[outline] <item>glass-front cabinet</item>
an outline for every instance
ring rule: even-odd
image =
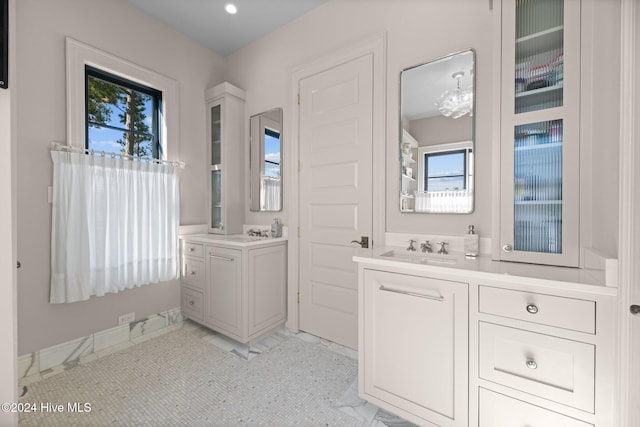
[[[243,90],[228,83],[223,83],[205,91],[205,98],[207,105],[207,144],[208,186],[208,204],[209,232],[217,234],[234,234],[242,232],[243,216],[236,213],[244,211],[244,150],[244,128],[243,124],[245,95]]]
[[[502,58],[500,180],[500,237],[499,260],[578,267],[579,241],[579,172],[580,0],[503,0],[502,5]]]

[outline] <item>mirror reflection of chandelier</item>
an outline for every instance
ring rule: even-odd
[[[443,116],[455,119],[459,118],[467,114],[472,115],[473,101],[473,93],[472,89],[460,89],[460,80],[464,75],[464,71],[460,71],[453,74],[452,77],[457,81],[457,85],[456,89],[445,91],[437,100],[436,105]]]

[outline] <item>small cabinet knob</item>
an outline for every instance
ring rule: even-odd
[[[530,304],[526,306],[527,313],[534,314],[538,313],[539,310],[537,306],[533,304]]]
[[[527,360],[526,362],[526,366],[530,369],[534,370],[537,369],[537,363],[533,360]]]
[[[190,271],[190,275],[196,275],[196,272],[194,271]]]
[[[513,246],[510,244],[505,244],[503,247],[503,251],[506,252],[512,252],[513,250]]]
[[[195,248],[194,247],[190,247],[189,250],[191,252],[195,251]]]
[[[189,305],[194,306],[195,304],[194,300],[190,300],[189,303]]]

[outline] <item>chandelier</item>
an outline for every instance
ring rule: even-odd
[[[460,80],[464,75],[464,71],[460,71],[453,74],[452,77],[457,81],[457,85],[456,89],[445,91],[437,100],[436,105],[441,114],[446,117],[450,117],[456,119],[468,114],[471,116],[473,113],[473,93],[472,89],[460,89]]]

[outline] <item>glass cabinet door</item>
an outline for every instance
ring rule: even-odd
[[[222,206],[222,187],[221,170],[213,170],[211,173],[211,220],[210,229],[223,229]]]
[[[224,229],[223,225],[224,217],[223,219],[222,180],[222,151],[221,104],[210,106],[210,139],[209,143],[210,161],[210,189],[211,211],[209,228],[213,232],[220,232]]]
[[[501,259],[544,264],[578,266],[579,180],[579,31],[580,2],[576,0],[504,0],[503,5],[503,31],[508,40],[503,39],[503,65],[501,152]]]

